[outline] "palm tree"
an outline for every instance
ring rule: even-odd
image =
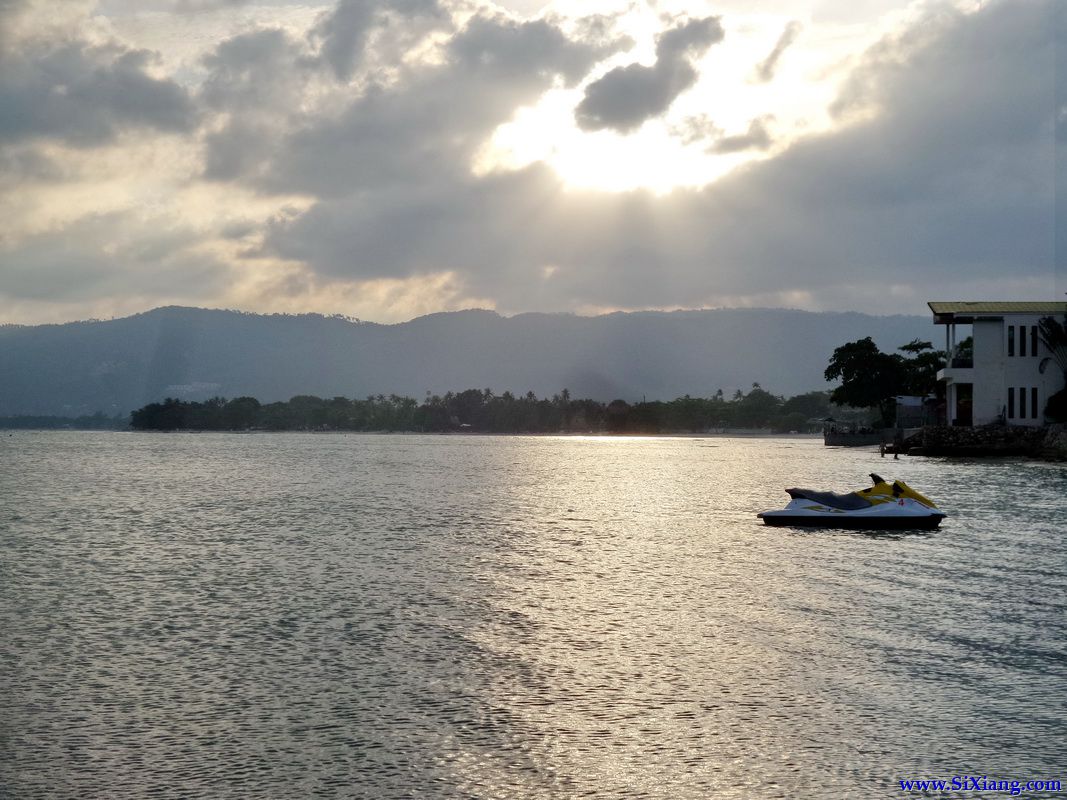
[[[1067,313],[1062,324],[1051,316],[1040,319],[1038,323],[1039,333],[1039,339],[1052,354],[1052,357],[1064,372],[1067,380]]]
[[[1038,323],[1039,338],[1052,354],[1052,358],[1062,370],[1067,384],[1067,313],[1062,324],[1051,316],[1040,319]],[[1067,386],[1049,397],[1045,409],[1045,415],[1054,421],[1067,421]],[[1043,360],[1039,368],[1042,373],[1048,361]]]

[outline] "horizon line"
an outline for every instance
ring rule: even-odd
[[[573,311],[522,311],[511,313],[489,308],[474,306],[465,308],[430,312],[396,322],[379,322],[355,317],[338,312],[330,313],[315,311],[288,312],[252,311],[237,308],[167,304],[123,315],[103,318],[92,317],[54,322],[26,323],[0,322],[0,328],[31,328],[121,321],[162,311],[173,310],[226,313],[244,316],[301,318],[308,317],[337,320],[360,325],[397,326],[436,316],[476,313],[491,314],[501,319],[513,319],[524,316],[548,316],[569,317],[589,320],[619,315],[704,313],[722,311],[767,311],[790,312],[815,315],[840,315],[853,314],[875,318],[910,317],[923,317],[927,315],[902,313],[876,314],[852,309],[834,310],[814,310],[785,306],[734,306],[621,309],[590,314]]]

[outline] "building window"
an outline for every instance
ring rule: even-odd
[[[1031,355],[1035,357],[1038,355],[1038,326],[1031,326]]]
[[[1015,393],[1014,388],[1009,388],[1007,393],[1008,397],[1008,402],[1007,415],[1009,419],[1015,419]]]
[[[1035,420],[1039,418],[1038,412],[1039,408],[1038,395],[1038,391],[1037,387],[1031,387],[1031,417]]]
[[[1026,326],[1019,326],[1019,353],[1020,357],[1027,357],[1027,345]]]
[[[1012,358],[1015,354],[1015,326],[1009,325],[1007,328],[1008,339],[1007,348],[1007,355]]]
[[[1026,387],[1018,387],[1019,397],[1019,419],[1026,419]]]

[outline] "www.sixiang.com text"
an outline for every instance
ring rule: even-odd
[[[1011,796],[1019,796],[1024,792],[1042,791],[1049,792],[1062,792],[1062,781],[1055,779],[1018,780],[965,775],[944,779],[899,779],[900,790],[904,792],[969,792],[994,792],[1005,793]]]

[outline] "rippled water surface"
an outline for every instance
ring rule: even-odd
[[[290,435],[177,435],[21,432],[0,437],[0,795],[7,797],[197,797],[224,798],[379,797],[893,797],[900,778],[966,775],[1067,779],[1067,467],[1034,462],[880,458],[873,449],[830,449],[811,439],[665,439]],[[784,487],[861,488],[872,470],[904,480],[935,499],[951,516],[936,533],[876,535],[763,528],[754,513],[785,505]]]

